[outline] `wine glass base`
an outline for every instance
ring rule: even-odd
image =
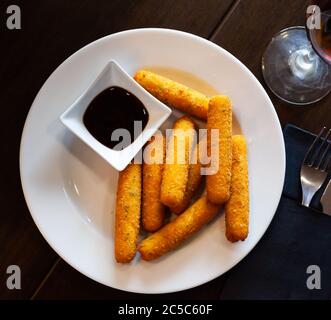
[[[305,28],[301,26],[284,29],[275,35],[269,44],[262,58],[262,72],[266,83],[276,96],[290,104],[303,105],[311,104],[320,100],[329,94],[331,90],[331,67],[325,62],[315,53],[307,36]]]

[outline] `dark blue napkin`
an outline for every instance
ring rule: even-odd
[[[283,131],[284,135],[286,151],[286,174],[283,194],[274,218],[270,226],[261,240],[248,256],[228,273],[228,277],[221,295],[221,299],[331,299],[331,217],[321,213],[319,202],[322,191],[313,198],[313,209],[301,206],[301,189],[299,177],[301,163],[308,148],[315,136],[308,132],[288,124]]]

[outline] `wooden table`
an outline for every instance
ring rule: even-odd
[[[20,138],[25,120],[33,99],[44,82],[54,69],[70,55],[83,46],[103,36],[123,30],[144,27],[160,27],[177,29],[193,33],[211,40],[232,53],[246,65],[264,85],[260,67],[261,57],[272,36],[283,28],[296,25],[304,25],[307,0],[143,0],[138,1],[132,0],[44,0],[16,1],[22,12],[22,30],[7,30],[6,25],[6,9],[13,1],[2,0],[0,6],[1,17],[0,22],[1,50],[0,79],[2,116],[0,130],[3,143],[2,150],[2,163],[0,243],[0,299],[146,299],[147,295],[132,294],[109,288],[94,282],[73,269],[67,264],[50,248],[37,229],[26,206],[21,187],[18,166]],[[323,125],[331,127],[331,114],[327,109],[331,99],[331,95],[318,104],[307,107],[297,107],[288,105],[274,97],[267,88],[273,101],[282,125],[289,122],[315,132]],[[147,296],[154,299],[218,299],[227,276],[226,274],[208,283],[194,289],[172,294]],[[10,290],[6,289],[6,267],[13,264],[19,265],[22,271],[22,290]]]

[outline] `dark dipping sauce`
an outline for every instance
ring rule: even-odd
[[[144,129],[148,121],[149,116],[147,110],[143,104],[136,96],[122,88],[114,86],[106,89],[97,95],[88,106],[83,117],[83,122],[89,132],[102,144],[112,149],[122,141],[112,141],[111,138],[113,131],[117,129],[125,129],[129,131],[130,135],[130,143],[124,144],[125,138],[123,141],[123,145],[121,142],[121,149],[125,148],[133,142],[136,138],[134,135],[134,121],[141,121],[141,130]]]

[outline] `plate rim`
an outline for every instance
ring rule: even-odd
[[[280,122],[271,99],[262,85],[255,75],[237,58],[232,54],[220,46],[207,39],[191,33],[183,31],[167,28],[138,28],[126,30],[107,35],[97,39],[91,42],[74,52],[57,66],[46,79],[33,100],[25,121],[22,132],[19,150],[19,171],[23,194],[26,203],[33,220],[42,236],[48,244],[59,256],[62,259],[77,271],[89,278],[108,287],[117,289],[125,292],[129,292],[141,294],[162,294],[179,292],[196,287],[214,280],[232,269],[250,253],[260,241],[265,233],[268,229],[274,217],[281,198],[285,179],[286,159],[285,145]],[[38,222],[32,209],[31,199],[29,199],[27,183],[25,182],[22,174],[23,170],[23,157],[24,159],[23,147],[27,138],[27,129],[35,104],[49,79],[51,78],[62,69],[64,65],[68,64],[75,55],[82,52],[91,46],[97,45],[100,42],[113,38],[119,37],[125,34],[132,34],[141,32],[152,32],[171,33],[190,38],[202,42],[206,45],[213,47],[227,56],[236,63],[240,65],[250,76],[255,83],[260,89],[265,98],[269,103],[271,113],[274,119],[274,124],[278,127],[277,134],[282,152],[281,157],[281,163],[279,164],[282,168],[281,187],[276,198],[277,202],[269,219],[266,224],[266,228],[257,239],[255,244],[230,267],[222,271],[208,280],[197,280],[179,290],[168,289],[155,291],[151,290],[144,291],[140,290],[124,289],[118,286],[110,284],[94,275],[81,270],[81,268],[65,257],[63,257],[61,253],[49,239],[42,227]]]

